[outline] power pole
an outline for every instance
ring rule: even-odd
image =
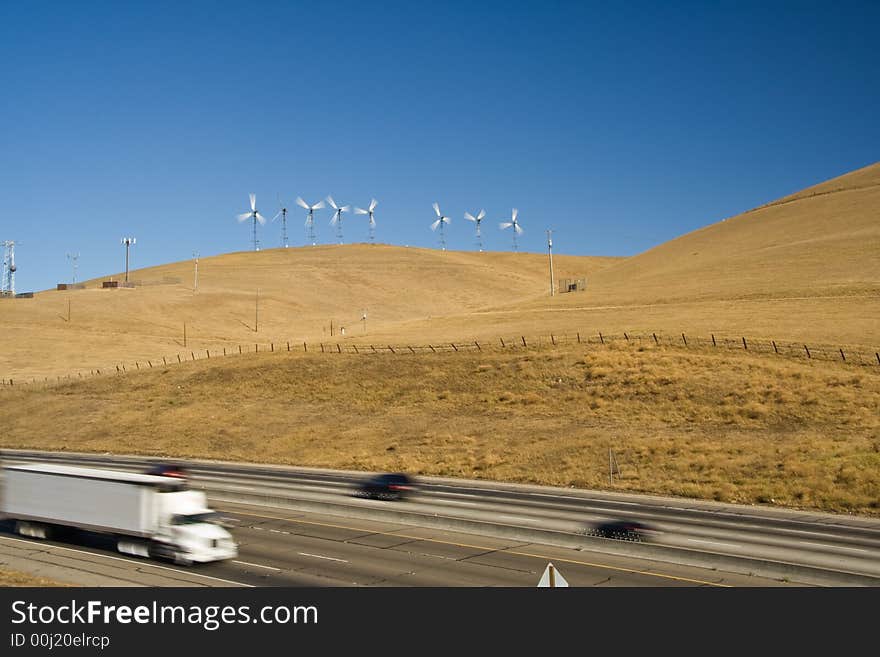
[[[258,288],[256,293],[255,304],[255,332],[258,332],[258,318],[259,296],[259,288]]]
[[[194,264],[194,285],[193,290],[194,294],[197,290],[198,284],[198,271],[199,253],[193,251],[193,255],[195,259]]]
[[[129,253],[130,247],[136,243],[136,238],[125,237],[121,239],[121,243],[126,247],[125,277],[125,283],[127,284],[129,281]]]
[[[552,230],[548,229],[547,231],[548,245],[549,264],[550,284],[550,295],[551,297],[555,295],[554,278],[553,266],[552,253]]]

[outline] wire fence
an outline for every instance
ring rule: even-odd
[[[880,349],[852,346],[841,346],[741,337],[654,333],[630,333],[612,334],[577,332],[573,334],[552,334],[528,337],[524,335],[501,337],[491,340],[466,340],[450,342],[431,342],[427,344],[409,344],[365,343],[346,340],[342,342],[276,342],[239,344],[210,349],[192,349],[169,356],[112,365],[106,368],[97,368],[65,376],[20,378],[8,377],[0,379],[0,387],[43,384],[57,384],[90,377],[121,374],[136,371],[170,366],[187,362],[239,355],[284,352],[296,352],[308,354],[407,355],[436,353],[529,350],[576,345],[599,347],[624,344],[671,347],[687,350],[738,351],[800,360],[833,362],[849,366],[880,368]]]

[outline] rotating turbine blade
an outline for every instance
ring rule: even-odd
[[[280,211],[270,220],[273,222],[280,216],[282,215],[282,211]]]
[[[260,214],[259,212],[255,212],[255,215],[254,215],[261,225],[264,225],[266,222],[265,217]]]
[[[253,193],[249,194],[250,204],[252,211],[256,211],[255,202],[255,195],[256,194]]]
[[[373,198],[369,206],[369,212],[372,213],[375,209],[378,203],[376,199]]]
[[[514,225],[515,231],[518,233],[516,234],[521,234],[524,232],[523,230],[518,223]]]
[[[508,228],[514,224],[511,222],[501,222],[499,225],[501,230]]]
[[[337,210],[333,215],[330,222],[331,225],[335,225],[340,217],[340,213],[338,209]]]
[[[332,208],[336,211],[338,209],[336,204],[332,197],[328,195],[327,200]]]
[[[441,222],[441,219],[436,219],[431,225],[431,230],[434,231],[435,231]]]
[[[376,223],[372,213],[370,213],[369,218],[369,225],[375,227]]]
[[[314,210],[321,209],[325,207],[324,205],[324,201],[320,201],[313,206],[309,209]]]
[[[341,212],[348,212],[351,206],[343,206],[339,208],[340,213]]]
[[[301,197],[297,197],[296,202],[299,206],[309,211],[310,207]]]
[[[471,221],[474,222],[476,221],[476,218],[468,212],[466,212],[465,211],[464,216],[466,219]]]
[[[355,214],[363,215],[368,214],[369,214],[367,210],[357,207],[356,206],[354,210]]]
[[[252,217],[253,213],[251,212],[248,212],[237,215],[237,220],[240,222],[244,221]]]
[[[479,221],[482,220],[485,216],[486,213],[484,209],[481,209],[481,210],[479,213],[476,218],[478,222]]]
[[[513,208],[512,211],[512,221],[515,222],[518,214],[518,210],[517,208]]]
[[[447,224],[451,222],[451,219],[448,217],[444,216],[440,218],[442,222]]]
[[[442,216],[437,202],[433,202],[433,208],[438,217],[438,218]]]

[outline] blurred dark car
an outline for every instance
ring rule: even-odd
[[[357,492],[360,496],[376,499],[393,500],[404,500],[414,489],[414,482],[408,475],[401,473],[391,473],[376,476],[361,484]]]
[[[616,520],[600,523],[591,528],[588,533],[605,538],[640,542],[649,539],[652,535],[656,533],[656,530],[642,522],[630,520]]]
[[[157,476],[161,476],[172,477],[180,479],[187,479],[189,475],[187,471],[184,467],[174,464],[163,463],[153,465],[145,471],[145,474]]]

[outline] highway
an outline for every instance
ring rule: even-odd
[[[192,460],[188,463],[194,487],[206,489],[213,505],[226,515],[241,549],[238,560],[186,569],[118,555],[98,537],[87,536],[75,544],[26,540],[11,534],[9,526],[0,526],[0,563],[46,563],[42,573],[48,577],[57,563],[88,576],[111,578],[115,584],[177,585],[410,586],[534,586],[548,561],[552,561],[572,586],[644,586],[701,585],[762,586],[783,584],[880,584],[880,522],[876,519],[613,493],[423,477],[411,501],[393,502],[360,499],[352,495],[361,473]],[[140,470],[157,458],[3,451],[3,463],[38,461]],[[583,527],[602,519],[638,519],[660,530],[650,543],[642,545],[583,535]]]

